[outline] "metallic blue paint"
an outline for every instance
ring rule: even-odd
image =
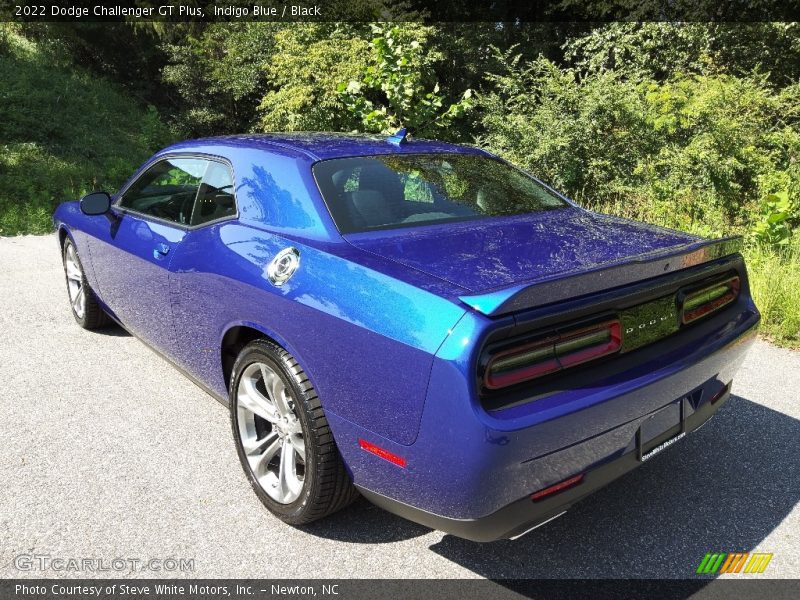
[[[559,392],[491,412],[482,406],[476,376],[484,342],[491,336],[518,328],[528,319],[548,319],[560,311],[590,307],[597,298],[590,294],[532,311],[488,316],[509,298],[546,280],[632,263],[644,255],[669,255],[701,241],[685,234],[589,212],[574,206],[537,214],[414,227],[340,236],[312,177],[311,165],[326,158],[389,153],[430,152],[483,153],[475,148],[413,140],[398,145],[381,138],[336,135],[302,134],[223,137],[179,143],[154,155],[130,181],[159,158],[183,154],[222,158],[233,167],[238,212],[235,217],[191,229],[112,208],[117,220],[81,214],[76,201],[62,204],[53,216],[56,226],[73,237],[90,283],[107,311],[220,398],[228,397],[220,345],[231,327],[247,326],[262,332],[292,352],[316,386],[342,455],[356,485],[431,513],[463,520],[485,516],[537,490],[630,451],[637,430],[650,415],[695,390],[702,403],[732,379],[759,319],[744,278],[743,291],[734,308],[654,348],[617,359],[620,369],[599,373],[593,383],[571,386],[568,374]],[[285,285],[276,288],[267,280],[266,266],[279,251],[290,246],[299,249],[300,269]],[[407,459],[404,470],[358,448],[361,437]]]
[[[358,247],[444,279],[472,292],[508,287],[521,282],[529,285],[543,279],[568,273],[580,272],[658,250],[673,248],[694,241],[699,238],[661,228],[589,212],[575,207],[501,218],[431,225],[410,230],[387,230],[346,235],[349,242]]]

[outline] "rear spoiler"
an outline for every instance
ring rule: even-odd
[[[486,316],[497,316],[526,309],[535,308],[584,295],[603,291],[690,267],[741,252],[742,236],[732,236],[714,240],[705,240],[639,255],[632,259],[599,266],[587,271],[561,273],[548,277],[480,294],[459,296],[459,300]]]

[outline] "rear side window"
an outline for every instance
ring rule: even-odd
[[[236,211],[232,171],[228,165],[217,161],[197,158],[172,158],[159,161],[144,172],[124,194],[120,201],[119,206],[136,212],[183,225],[198,225],[235,215]]]
[[[567,206],[566,202],[546,187],[519,169],[490,157],[468,154],[431,153],[427,154],[398,154],[325,160],[314,164],[313,171],[324,200],[341,233],[412,226],[434,223],[530,213]]]
[[[230,216],[236,214],[236,208],[234,196],[234,185],[231,170],[227,165],[214,161],[208,161],[208,166],[198,191],[197,200],[195,204],[191,219],[191,225],[198,225]]]

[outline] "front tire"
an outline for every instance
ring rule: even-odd
[[[265,506],[284,522],[294,525],[307,524],[331,514],[350,504],[358,495],[346,471],[315,389],[302,369],[290,354],[275,344],[266,340],[255,340],[242,350],[233,367],[230,389],[231,424],[238,455],[249,482]]]
[[[77,323],[83,328],[89,330],[100,328],[109,323],[109,318],[100,306],[94,293],[87,281],[73,241],[67,236],[62,249],[62,256],[68,294],[71,306],[71,312]]]

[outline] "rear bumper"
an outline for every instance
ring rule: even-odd
[[[517,537],[562,515],[575,503],[642,464],[642,458],[668,448],[674,441],[680,444],[681,437],[694,431],[707,422],[730,397],[730,386],[726,386],[713,403],[709,399],[703,403],[679,424],[618,457],[586,471],[579,484],[555,493],[535,502],[528,495],[492,513],[478,519],[455,519],[419,509],[361,487],[358,488],[368,500],[390,512],[426,526],[476,542],[486,542]],[[680,400],[688,403],[688,399]]]

